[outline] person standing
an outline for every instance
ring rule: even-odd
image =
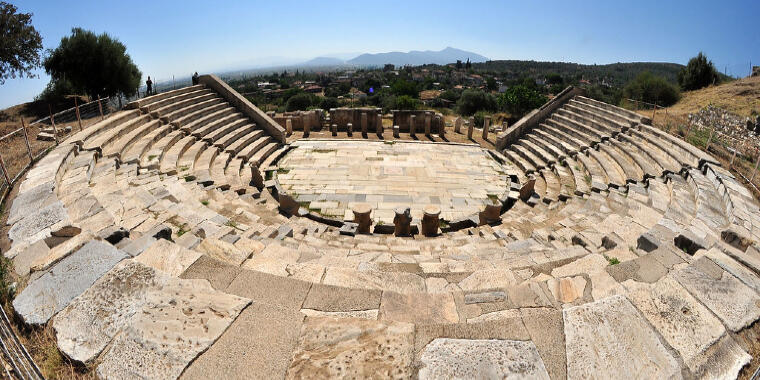
[[[146,88],[147,86],[146,96],[151,94],[152,92],[152,86],[153,82],[151,80],[149,75],[146,81]]]
[[[197,85],[199,82],[199,77],[197,72],[196,71],[192,77],[192,83],[193,85]]]

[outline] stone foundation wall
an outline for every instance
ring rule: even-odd
[[[286,143],[285,129],[278,124],[264,112],[257,107],[215,75],[203,75],[199,77],[199,83],[203,84],[215,91],[232,105],[248,117],[254,120],[257,125],[265,130],[276,140],[282,143]]]
[[[499,151],[505,148],[507,145],[516,141],[525,133],[537,125],[555,110],[560,107],[571,98],[577,95],[583,95],[583,89],[569,86],[552,99],[539,108],[527,114],[516,123],[505,131],[499,134],[497,138],[496,147]]]
[[[431,133],[439,133],[442,124],[445,123],[443,115],[432,110],[392,110],[393,118],[393,126],[399,126],[400,132],[410,132],[410,116],[415,115],[415,133],[423,134],[425,130],[425,118],[429,116],[431,119]]]
[[[323,110],[319,109],[315,110],[288,112],[276,114],[272,117],[281,127],[286,128],[286,121],[289,117],[291,120],[293,130],[299,131],[303,131],[305,125],[308,125],[310,130],[316,130],[321,128],[324,112]]]
[[[362,113],[366,113],[367,117],[367,131],[373,133],[376,131],[376,126],[378,118],[377,116],[381,114],[381,109],[369,107],[363,108],[342,108],[333,108],[329,110],[330,119],[329,124],[337,124],[339,130],[347,130],[347,124],[352,123],[354,132],[361,132],[361,117]]]

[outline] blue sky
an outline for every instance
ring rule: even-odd
[[[10,1],[22,11],[34,13],[33,24],[42,35],[45,48],[55,48],[62,37],[69,34],[72,27],[82,27],[99,33],[106,32],[122,41],[143,73],[161,81],[198,72],[203,73],[302,61],[316,56],[353,53],[419,50],[438,50],[450,46],[479,53],[493,59],[525,59],[595,63],[646,61],[686,62],[700,51],[704,51],[720,70],[733,75],[747,76],[751,61],[760,65],[760,28],[756,25],[760,1],[605,1],[409,1],[388,0],[375,2],[353,1],[139,1]],[[0,89],[0,108],[30,100],[43,89],[49,78],[39,69],[39,79],[8,80]]]

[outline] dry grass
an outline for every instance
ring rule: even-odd
[[[752,77],[750,78],[745,78],[716,86],[712,86],[702,89],[694,91],[684,92],[680,101],[667,109],[670,115],[686,115],[697,111],[711,104],[724,109],[741,116],[750,116],[753,110],[760,113],[760,77]]]
[[[760,77],[754,77],[741,79],[716,86],[712,86],[702,89],[683,93],[680,101],[674,105],[665,109],[658,109],[653,120],[653,124],[666,131],[682,138],[688,133],[687,142],[705,151],[710,132],[706,129],[690,129],[687,116],[711,104],[741,116],[751,116],[753,112],[760,113]],[[753,194],[756,199],[760,199],[760,192],[748,184],[738,173],[750,178],[754,169],[754,157],[744,157],[737,155],[733,165],[729,165],[732,153],[715,138],[710,146],[709,152],[726,168],[730,168],[739,182],[743,183]],[[638,113],[652,118],[652,110],[640,110]],[[752,181],[755,187],[760,188],[760,174]]]

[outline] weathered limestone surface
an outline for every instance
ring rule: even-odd
[[[743,351],[730,336],[725,335],[725,329],[719,320],[705,307],[695,299],[675,280],[668,276],[651,285],[627,281],[626,286],[633,290],[627,296],[663,337],[668,344],[679,352],[685,363],[693,373],[710,378],[735,378],[742,367],[749,362],[750,356]],[[726,342],[719,345],[719,340],[724,336]]]
[[[287,372],[286,379],[303,378],[411,378],[414,342],[414,326],[408,323],[375,321],[363,319],[344,318],[340,319],[311,317],[304,322],[298,344]]]
[[[201,256],[200,252],[194,250],[190,250],[164,239],[159,239],[134,259],[136,261],[166,273],[173,277],[178,277]]]
[[[616,378],[621,374],[635,374],[640,378],[681,378],[680,367],[677,361],[662,343],[646,321],[625,297],[617,295],[599,301],[565,309],[563,313],[567,358],[567,379],[596,378]]]
[[[30,243],[44,238],[50,235],[50,227],[58,223],[63,222],[69,218],[63,205],[60,201],[51,204],[40,209],[31,210],[27,210],[28,214],[12,226],[8,232],[8,236],[14,246],[21,243]]]
[[[562,379],[566,378],[566,365],[565,342],[563,327],[562,311],[550,308],[521,308],[522,321],[530,336],[530,340],[534,343],[543,361],[549,375],[553,379]]]
[[[10,208],[7,224],[11,225],[31,214],[57,201],[53,192],[54,186],[54,181],[50,180],[32,188],[24,192],[20,192],[14,199]]]
[[[211,257],[235,265],[240,265],[248,257],[247,253],[243,252],[232,244],[222,240],[214,238],[205,238],[199,245],[197,248],[200,251],[205,253]]]
[[[54,323],[60,350],[73,359],[84,362],[91,362],[108,346],[99,359],[98,375],[104,378],[176,378],[194,357],[211,345],[250,301],[213,290],[205,280],[179,280],[132,260],[126,260],[116,266],[73,302],[55,318]]]
[[[213,342],[249,302],[245,299],[216,291],[204,280],[180,280],[133,260],[124,260],[116,266],[56,316],[53,322],[60,350],[72,359],[86,363],[95,359],[117,334],[133,335],[128,339],[122,339],[104,354],[103,360],[115,367],[105,372],[115,376],[138,375],[141,371],[130,368],[135,365],[113,353],[131,346],[143,352],[134,352],[132,359],[143,357],[162,358],[153,363],[155,369],[143,368],[142,371],[157,370],[151,375],[176,376],[195,355]],[[143,376],[151,372],[142,372]]]
[[[496,340],[473,340],[440,338],[434,340],[425,347],[420,360],[423,365],[419,372],[419,379],[460,378],[464,379],[501,378],[550,379],[542,360],[534,344],[530,341]]]
[[[679,282],[693,295],[703,303],[722,320],[726,327],[735,332],[749,325],[760,317],[760,298],[756,292],[706,257],[702,257],[687,266],[673,273],[674,278]]]
[[[456,305],[454,301],[454,297],[449,293],[433,294],[422,293],[412,294],[401,294],[393,292],[384,292],[381,301],[379,319],[384,320],[417,323],[455,323],[459,321]]]
[[[128,255],[108,244],[98,241],[91,241],[78,250],[62,260],[38,278],[30,283],[13,302],[14,308],[27,324],[43,325],[54,315],[68,305],[70,301],[84,292],[100,277]]]
[[[214,379],[249,379],[253,377],[265,379],[283,379],[293,357],[293,352],[298,342],[304,315],[296,310],[289,310],[264,302],[252,302],[238,317],[212,346],[192,362],[182,374],[183,379],[203,380]]]
[[[21,252],[13,257],[13,267],[15,272],[20,276],[25,276],[30,273],[30,269],[35,262],[49,256],[50,252],[50,249],[43,239],[36,242],[19,251]]]

